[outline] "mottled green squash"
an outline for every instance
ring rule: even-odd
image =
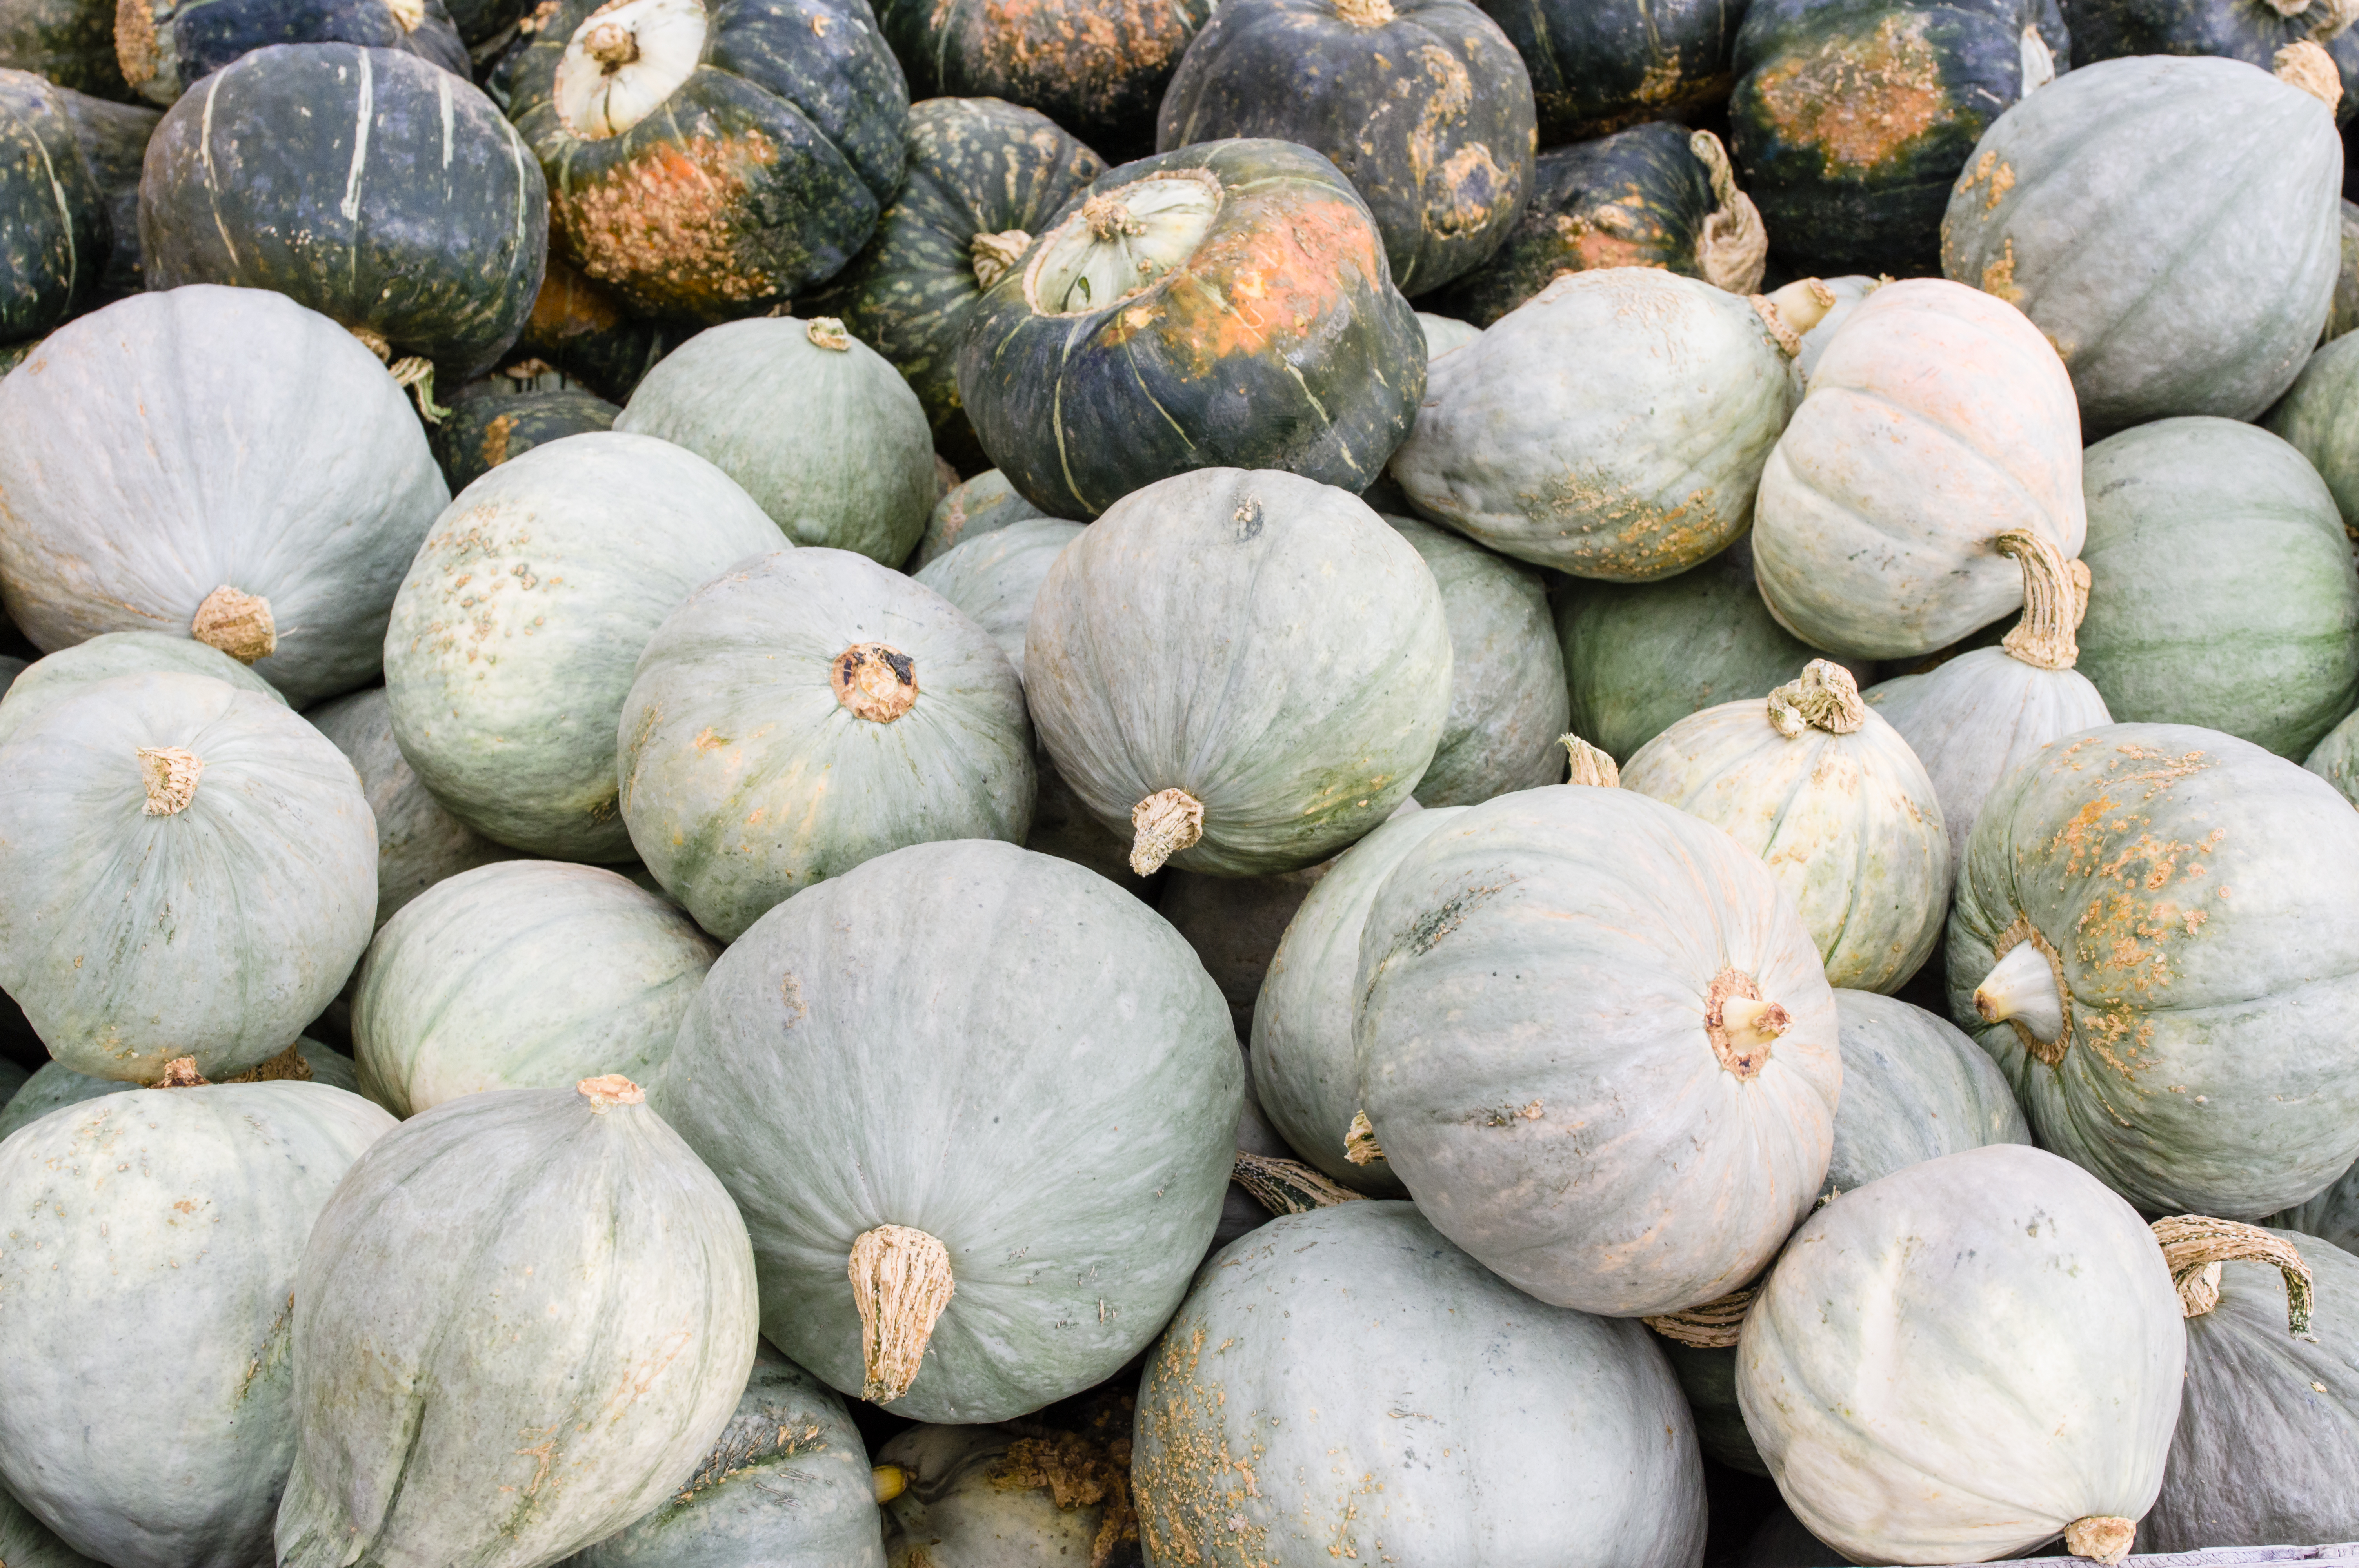
[[[59,1109],[108,1095],[131,1092],[144,1086],[128,1080],[96,1077],[74,1070],[54,1060],[35,1070],[0,1109],[0,1140]],[[310,1038],[299,1039],[290,1050],[310,1072],[307,1081],[357,1095],[360,1091],[355,1064],[349,1057]],[[265,1075],[251,1081],[267,1081],[299,1076],[281,1067],[288,1058],[281,1056],[254,1073]],[[248,1081],[250,1074],[228,1081],[233,1083]]]
[[[1730,56],[1744,9],[1716,0],[1483,0],[1484,5],[1507,33],[1530,70],[1542,143],[1549,146],[1602,136],[1640,122],[1673,117],[1726,98],[1734,80]]]
[[[617,296],[571,265],[560,247],[549,254],[540,288],[517,344],[517,351],[536,355],[605,399],[618,405],[626,401],[641,377],[694,330],[636,317]]]
[[[2359,433],[2346,416],[2359,395],[2359,342],[2337,339],[2311,354],[2292,386],[2266,417],[2267,427],[2293,446],[2308,460],[2332,494],[2346,528],[2359,520]]]
[[[919,1425],[902,1432],[878,1450],[877,1459],[906,1476],[906,1489],[884,1506],[886,1568],[928,1568],[929,1564],[958,1563],[961,1568],[1030,1568],[1044,1563],[1136,1562],[1136,1518],[1130,1509],[1127,1420],[1115,1444],[1040,1424],[1037,1420],[995,1426]]]
[[[919,546],[908,566],[914,572],[966,540],[1026,520],[1043,516],[1039,510],[1016,492],[1001,471],[991,468],[953,487],[934,507]]]
[[[2194,725],[2227,732],[2293,759],[2305,758],[2331,727],[2359,704],[2359,575],[2333,495],[2296,448],[2258,427],[2224,418],[2191,417],[2155,422],[2102,441],[2087,452],[2088,539],[2081,553],[2091,572],[2088,611],[2080,630],[2079,669],[2094,684],[2116,721]]]
[[[122,77],[114,41],[114,5],[104,0],[13,0],[0,14],[0,67],[38,74],[60,86],[110,99],[126,101],[134,97]]]
[[[1023,677],[1025,641],[1034,601],[1055,557],[1084,531],[1082,525],[1055,519],[1031,518],[970,537],[965,544],[944,552],[914,574],[914,579],[948,600],[991,636],[1010,662],[1019,680]]]
[[[2332,57],[2343,91],[2336,111],[2338,121],[2347,124],[2359,109],[2359,36],[2351,33],[2349,9],[2324,0],[2263,0],[2259,3],[2217,5],[2193,0],[2060,0],[2063,17],[2071,31],[2072,59],[2081,66],[2127,56],[2213,56],[2238,59],[2265,70],[2272,69],[2277,50],[2299,40],[2315,41]]]
[[[60,88],[62,105],[73,130],[85,164],[107,207],[112,231],[99,287],[99,298],[111,300],[142,291],[145,286],[138,222],[139,191],[147,146],[162,115],[147,106],[123,103]]]
[[[112,233],[112,220],[102,191],[82,158],[60,90],[41,77],[16,70],[0,70],[0,342],[39,337],[86,308],[97,288]]]
[[[582,389],[529,390],[508,396],[489,391],[454,399],[451,411],[432,428],[431,440],[437,460],[454,495],[492,469],[542,444],[573,435],[611,429],[622,410],[607,401]]]
[[[2332,729],[2304,761],[2303,767],[2327,780],[2355,805],[2359,805],[2359,709]],[[5,723],[5,706],[0,706],[0,723]]]
[[[149,632],[105,633],[35,661],[19,671],[0,697],[0,741],[4,741],[32,719],[91,683],[125,675],[168,672],[205,676],[287,706],[284,696],[247,666],[217,649],[192,639]]]
[[[140,98],[167,108],[201,78],[254,50],[277,44],[342,42],[411,54],[464,79],[473,79],[467,49],[441,0],[125,0],[118,5],[114,38],[125,78]]]

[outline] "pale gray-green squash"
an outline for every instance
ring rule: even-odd
[[[396,599],[385,646],[386,684],[398,745],[429,790],[461,821],[495,842],[555,859],[610,863],[635,857],[616,801],[614,731],[640,649],[695,588],[740,561],[786,543],[764,513],[728,476],[689,450],[646,436],[605,431],[551,441],[485,473],[435,523]]]
[[[308,1235],[347,1168],[395,1123],[358,1096],[321,1086],[283,1082],[143,1089],[57,1110],[0,1143],[0,1189],[9,1217],[0,1246],[0,1285],[11,1305],[0,1318],[0,1349],[11,1370],[0,1390],[0,1476],[19,1502],[76,1550],[121,1568],[241,1568],[270,1559],[272,1520],[296,1442],[288,1306]],[[171,1354],[142,1361],[135,1378],[93,1376],[92,1357],[152,1342],[168,1332]]]
[[[350,1023],[363,1093],[403,1119],[462,1096],[496,1089],[567,1087],[584,1078],[618,1073],[645,1087],[659,1073],[680,1018],[721,949],[678,907],[608,869],[518,860],[470,871],[438,883],[378,931],[356,976]]]
[[[1036,791],[1023,685],[988,633],[933,590],[848,550],[785,550],[747,563],[699,589],[647,641],[619,717],[617,763],[623,818],[648,871],[709,932],[733,941],[774,904],[875,856],[920,841],[968,838],[1023,839]]]
[[[669,439],[713,461],[750,493],[794,544],[853,550],[897,569],[923,535],[938,493],[930,427],[917,395],[893,365],[828,317],[808,321],[784,317],[733,321],[701,332],[660,361],[636,385],[614,428]]]
[[[0,749],[0,980],[58,1062],[92,1076],[154,1081],[171,1059],[190,1054],[205,1077],[230,1077],[284,1052],[338,992],[367,943],[376,902],[375,825],[351,764],[322,736],[282,705],[206,676],[161,672],[90,683],[23,725]]]
[[[202,285],[133,296],[60,328],[0,387],[0,602],[34,644],[53,652],[104,633],[139,629],[197,636],[249,664],[298,707],[367,684],[379,668],[386,614],[405,569],[449,493],[402,389],[345,329],[272,291]]]
[[[27,664],[0,697],[0,742],[5,742],[22,724],[88,683],[126,675],[172,671],[210,676],[286,705],[286,698],[251,668],[210,645],[187,637],[154,632],[135,631],[103,633]]]
[[[1789,364],[1793,395],[1797,405],[1807,393],[1810,377],[1836,333],[1862,301],[1880,286],[1880,279],[1858,275],[1821,279],[1822,285],[1835,300],[1817,324],[1800,335],[1800,349]]]
[[[1995,1144],[1916,1164],[1837,1198],[1800,1228],[1746,1317],[1738,1351],[1738,1392],[1747,1428],[1801,1525],[1856,1562],[1968,1563],[2017,1554],[2064,1533],[2072,1552],[2122,1551],[2161,1486],[2188,1346],[2169,1267],[2138,1213],[2085,1173],[2038,1149]]]
[[[860,1433],[835,1391],[762,1342],[744,1393],[726,1427],[683,1487],[635,1524],[566,1560],[565,1568],[885,1568],[873,1474]]]
[[[1123,1530],[1115,1498],[1126,1492],[1130,1475],[1103,1440],[1021,1422],[1009,1426],[920,1425],[900,1433],[878,1450],[878,1463],[902,1471],[908,1488],[884,1506],[885,1550],[887,1568],[1032,1568],[1052,1563],[1080,1567],[1102,1560],[1096,1547],[1105,1541],[1104,1561],[1120,1563]]]
[[[1799,680],[1763,698],[1721,705],[1680,720],[1641,748],[1622,771],[1622,787],[1667,802],[1723,829],[1766,861],[1817,943],[1832,985],[1888,992],[1899,989],[1922,967],[1940,935],[1949,903],[1951,852],[1936,789],[1922,762],[1893,727],[1864,704],[1847,669],[1816,660]]]
[[[1174,869],[1165,871],[1157,902],[1158,911],[1191,946],[1226,1000],[1239,1041],[1250,1040],[1258,992],[1288,923],[1333,862],[1323,861],[1305,869],[1258,877],[1215,877]]]
[[[1481,336],[1482,329],[1460,319],[1419,310],[1416,317],[1425,337],[1430,362],[1467,344]]]
[[[1016,521],[973,537],[940,554],[915,573],[915,580],[945,598],[991,635],[1022,679],[1026,634],[1037,592],[1057,554],[1083,532],[1083,525],[1059,519],[1041,517]]]
[[[2260,1223],[2320,1237],[2348,1252],[2359,1248],[2359,1175],[2348,1170],[2341,1177],[2307,1200],[2271,1216]]]
[[[1033,818],[1023,843],[1027,849],[1074,862],[1116,882],[1150,903],[1158,898],[1166,873],[1159,871],[1142,878],[1129,864],[1130,835],[1118,836],[1099,821],[1061,776],[1036,733],[1034,757],[1038,784]]]
[[[922,568],[941,555],[969,540],[1023,521],[1046,515],[1015,491],[1001,470],[989,469],[957,484],[934,505],[919,544],[908,563],[912,571]]]
[[[465,1563],[501,1568],[549,1563],[616,1533],[686,1487],[739,1406],[757,1346],[754,1268],[744,1228],[726,1194],[628,1080],[610,1076],[563,1089],[518,1089],[463,1097],[394,1128],[352,1170],[321,1214],[295,1277],[292,1339],[298,1449],[275,1530],[280,1568],[341,1568],[348,1563]]]
[[[106,1568],[75,1552],[5,1491],[0,1491],[0,1560],[14,1568]]]
[[[2359,805],[2359,709],[2347,716],[2324,736],[2303,762],[2304,768],[2332,783],[2345,797]]]
[[[2359,874],[2359,814],[2323,780],[2247,742],[2193,726],[2111,725],[2053,744],[2022,764],[1994,790],[1966,849],[1947,942],[1950,1010],[2004,1068],[2041,1145],[2082,1164],[2144,1211],[2253,1217],[2310,1199],[2359,1158],[2359,1074],[2353,1071],[2359,1017],[2359,929],[2345,918],[2348,887]]]
[[[90,1076],[52,1060],[32,1073],[0,1108],[0,1140],[57,1109],[107,1095],[128,1092],[143,1087],[132,1081]],[[360,1093],[356,1065],[351,1058],[314,1040],[302,1037],[292,1047],[310,1071],[308,1081],[356,1094]]]
[[[1452,660],[1440,592],[1416,549],[1349,493],[1283,471],[1202,469],[1155,482],[1120,500],[1055,560],[1036,600],[1027,647],[1027,689],[1034,721],[1062,777],[1108,830],[1132,838],[1132,867],[1144,876],[1163,865],[1229,877],[1292,871],[1323,860],[1386,818],[1419,785],[1446,725]]]
[[[1244,1074],[1221,996],[1184,942],[1137,900],[1081,867],[986,839],[917,845],[876,859],[785,902],[723,954],[687,1015],[659,1087],[660,1108],[734,1195],[756,1240],[766,1334],[787,1354],[832,1385],[921,1421],[1004,1421],[1095,1385],[1144,1347],[1177,1304],[1221,1211],[1233,1162]]]
[[[1706,1501],[1693,1431],[1669,1370],[1642,1326],[1535,1303],[1448,1242],[1411,1204],[1357,1201],[1277,1219],[1225,1249],[1200,1279],[1150,1356],[1139,1394],[1132,1478],[1147,1563],[1313,1568],[1343,1557],[1362,1563],[1548,1563],[1565,1568],[1698,1568],[1704,1548]]]
[[[2266,417],[2267,427],[2294,447],[2312,466],[2328,487],[2346,524],[2359,523],[2359,436],[2347,414],[2359,397],[2359,338],[2347,334],[2312,352],[2289,390]]]

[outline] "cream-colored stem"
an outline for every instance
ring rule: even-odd
[[[2087,1516],[2071,1522],[2065,1532],[2066,1548],[2074,1555],[2106,1564],[2111,1568],[2124,1561],[2136,1539],[2136,1524],[2131,1519],[2114,1516]]]
[[[1568,784],[1601,787],[1618,787],[1618,767],[1609,754],[1570,732],[1560,737],[1559,743],[1566,749],[1569,758]]]
[[[1765,700],[1767,716],[1773,728],[1788,739],[1797,739],[1812,728],[1834,734],[1850,734],[1861,729],[1866,721],[1866,708],[1855,678],[1847,667],[1825,659],[1813,659],[1796,680],[1774,689]]]
[[[886,1404],[902,1397],[917,1377],[934,1326],[954,1293],[954,1281],[946,1248],[936,1237],[913,1227],[887,1224],[861,1234],[852,1247],[847,1270],[861,1321],[864,1378],[863,1399]]]
[[[2320,44],[2304,38],[2278,49],[2273,58],[2274,72],[2280,80],[2318,98],[2332,112],[2338,107],[2343,90],[2340,70],[2330,53]]]
[[[1699,245],[1699,260],[1705,281],[1728,292],[1749,297],[1760,289],[1768,246],[1766,227],[1755,203],[1736,185],[1732,164],[1720,137],[1707,130],[1699,130],[1690,135],[1690,151],[1707,169],[1717,207],[1705,219]]]
[[[1756,998],[1731,996],[1722,1003],[1722,1024],[1732,1044],[1746,1049],[1767,1045],[1781,1036],[1791,1025],[1790,1014],[1781,1004]]]
[[[2080,587],[2060,549],[2029,529],[2004,531],[1995,541],[1995,549],[2017,561],[2023,575],[2025,607],[2020,622],[2002,640],[2003,650],[2018,660],[2043,669],[2071,670],[2078,659],[2075,630],[2085,606],[2085,589]]]
[[[1375,1162],[1386,1158],[1366,1112],[1363,1110],[1356,1111],[1347,1129],[1345,1142],[1345,1157],[1352,1163],[1364,1165]]]
[[[1170,787],[1146,797],[1134,806],[1132,816],[1135,837],[1129,861],[1135,873],[1144,878],[1160,869],[1170,857],[1198,843],[1201,838],[1205,812],[1201,803],[1183,790]]]
[[[144,815],[162,816],[177,815],[193,802],[204,768],[201,759],[184,748],[137,748],[136,754],[141,769],[146,798]]]
[[[2050,1045],[2062,1037],[2064,1023],[2062,1002],[2053,968],[2034,943],[2026,941],[2010,949],[1984,979],[1973,995],[1979,1016],[1993,1023],[2011,1021],[2026,1028],[2040,1043]]]
[[[2223,1264],[2230,1260],[2262,1262],[2280,1271],[2287,1299],[2288,1333],[2297,1337],[2308,1335],[2313,1306],[2314,1285],[2311,1269],[2295,1246],[2260,1227],[2200,1216],[2174,1216],[2156,1220],[2151,1227],[2180,1296],[2183,1315],[2191,1318],[2206,1314],[2217,1305]]]

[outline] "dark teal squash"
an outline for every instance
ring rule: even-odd
[[[36,337],[59,326],[89,304],[96,289],[113,226],[102,192],[84,163],[60,90],[42,78],[24,71],[0,69],[0,343]]]
[[[2321,340],[2330,341],[2359,328],[2359,205],[2344,199],[2341,203],[2341,256],[2329,318]],[[2344,103],[2354,102],[2347,95]]]
[[[1531,72],[1542,143],[1550,146],[1603,135],[1640,122],[1668,117],[1726,98],[1732,82],[1731,52],[1745,7],[1729,0],[1481,0],[1516,46]]]
[[[146,149],[161,117],[155,108],[114,102],[60,87],[57,91],[89,172],[104,201],[112,230],[97,297],[103,302],[144,290],[144,276],[138,229],[138,200]]]
[[[0,67],[41,74],[56,84],[111,99],[128,100],[133,96],[123,80],[115,54],[113,31],[115,7],[111,0],[12,0],[0,9]]]
[[[544,443],[577,434],[611,429],[620,409],[581,388],[530,391],[507,396],[488,389],[454,400],[451,413],[431,429],[430,443],[454,495],[488,470]]]
[[[2329,51],[2342,79],[2343,94],[2336,119],[2347,124],[2359,106],[2359,34],[2349,31],[2349,12],[2329,0],[2060,0],[2071,33],[2073,57],[2082,65],[2127,56],[2224,56],[2270,70],[2277,49],[2301,39],[2318,42]]]
[[[625,402],[641,378],[695,330],[668,325],[636,315],[623,300],[571,265],[559,247],[548,254],[542,282],[517,346],[617,406]]]
[[[1392,286],[1379,235],[1364,203],[1327,158],[1285,142],[1248,139],[1205,144],[1129,164],[1106,175],[983,297],[960,352],[959,391],[984,448],[1020,494],[1049,514],[1087,519],[1155,480],[1202,468],[1283,469],[1356,493],[1373,481],[1409,427],[1426,384],[1427,346],[1414,311]]]
[[[201,78],[258,49],[279,43],[346,43],[409,53],[463,77],[471,75],[469,55],[440,0],[123,0],[117,10],[114,40],[125,79],[140,97],[166,108]]]
[[[626,0],[620,5],[566,0],[516,61],[510,113],[549,176],[553,224],[571,260],[644,312],[718,321],[758,313],[837,272],[863,246],[903,175],[908,87],[863,0]]]
[[[1395,283],[1407,295],[1428,293],[1484,261],[1506,237],[1529,189],[1536,132],[1527,73],[1507,36],[1470,0],[1225,0],[1190,47],[1161,103],[1156,144],[1160,151],[1225,137],[1269,137],[1310,146],[1330,157],[1368,203],[1383,237]]]
[[[446,8],[460,37],[476,59],[487,64],[504,51],[505,47],[531,35],[519,26],[536,13],[535,0],[446,0]]]
[[[1018,259],[1032,238],[1106,169],[1103,159],[1044,115],[998,100],[942,98],[913,104],[907,125],[908,176],[878,221],[876,232],[860,254],[823,289],[797,300],[801,315],[839,317],[852,334],[877,351],[906,377],[924,406],[937,449],[964,472],[990,467],[960,403],[955,362],[966,324],[988,283],[996,281]]]
[[[175,103],[155,133],[142,185],[140,223],[150,287],[213,283],[275,289],[348,327],[376,333],[396,357],[424,356],[452,384],[491,367],[518,337],[538,286],[546,241],[546,189],[518,135],[476,88],[411,54],[332,43],[273,46],[234,60]]]

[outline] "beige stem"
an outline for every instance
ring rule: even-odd
[[[190,622],[190,636],[249,665],[273,654],[276,649],[275,621],[267,600],[224,584],[217,587],[201,601]]]
[[[1559,743],[1566,749],[1570,761],[1568,784],[1602,787],[1618,787],[1618,768],[1610,754],[1590,744],[1574,734],[1568,733],[1560,737]]]
[[[229,1084],[287,1081],[312,1081],[314,1075],[309,1061],[301,1055],[299,1044],[289,1046],[280,1054],[246,1071],[215,1082]]]
[[[593,1113],[603,1115],[618,1105],[642,1105],[646,1098],[643,1089],[629,1078],[621,1075],[607,1075],[577,1081],[577,1093],[587,1099]]]
[[[1305,1163],[1237,1151],[1231,1177],[1274,1215],[1298,1214],[1363,1198],[1363,1195],[1343,1187]]]
[[[377,358],[382,363],[390,362],[390,344],[385,337],[372,329],[363,326],[348,327],[348,331]]]
[[[875,1403],[889,1403],[903,1396],[916,1378],[933,1329],[955,1292],[947,1248],[930,1234],[910,1227],[887,1224],[864,1232],[853,1241],[847,1268],[861,1321],[864,1380],[862,1397]]]
[[[171,1059],[165,1064],[161,1076],[147,1087],[171,1088],[206,1086],[209,1081],[201,1075],[194,1055],[187,1055]]]
[[[979,232],[973,237],[970,245],[970,262],[979,287],[988,290],[1013,267],[1031,243],[1032,235],[1022,230],[1010,230],[993,233]]]
[[[883,642],[853,644],[838,654],[830,665],[831,686],[841,706],[859,718],[877,724],[890,724],[908,712],[919,699],[919,690],[912,656]]]
[[[1748,300],[1775,341],[1788,359],[1800,353],[1800,335],[1818,325],[1837,302],[1834,294],[1820,280],[1812,276],[1791,283],[1768,295],[1749,295]]]
[[[2305,39],[2294,42],[2277,50],[2273,58],[2275,73],[2280,80],[2318,98],[2332,112],[2338,106],[2343,91],[2340,71],[2328,51],[2321,44]]]
[[[2332,42],[2359,20],[2359,0],[2317,0],[2314,8],[2319,14],[2310,34],[2310,40],[2322,45]]]
[[[1767,248],[1766,227],[1755,202],[1736,187],[1732,163],[1721,139],[1711,131],[1699,130],[1690,135],[1690,151],[1708,171],[1717,208],[1706,217],[1698,251],[1704,280],[1725,291],[1750,297],[1759,291],[1765,269]]]
[[[1094,238],[1102,242],[1111,241],[1118,236],[1135,236],[1144,232],[1144,224],[1133,216],[1125,205],[1116,197],[1093,196],[1085,199],[1081,216]]]
[[[1791,1016],[1782,1005],[1762,999],[1753,976],[1731,967],[1716,975],[1704,998],[1703,1025],[1709,1044],[1723,1067],[1742,1082],[1758,1076],[1770,1059],[1772,1044],[1791,1026]]]
[[[1371,28],[1386,25],[1395,19],[1396,12],[1389,0],[1333,0],[1335,12],[1345,20],[1359,27]]]
[[[2086,590],[2075,578],[2060,551],[2051,543],[2028,529],[2004,531],[1994,543],[1998,552],[2017,560],[2024,579],[2025,609],[2017,625],[2006,634],[2001,646],[2013,657],[2040,668],[2063,671],[2073,667],[2078,657],[2075,630],[2085,609]]]
[[[1656,1334],[1680,1344],[1698,1348],[1728,1348],[1739,1344],[1743,1322],[1759,1293],[1759,1287],[1750,1287],[1680,1312],[1642,1317],[1643,1324]]]
[[[2295,1246],[2258,1227],[2205,1217],[2181,1216],[2160,1218],[2151,1225],[2180,1294],[2184,1317],[2202,1316],[2217,1306],[2221,1265],[2227,1260],[2253,1260],[2278,1268],[2285,1283],[2289,1334],[2297,1337],[2308,1334],[2313,1301],[2311,1271]]]
[[[633,30],[620,23],[609,21],[591,28],[583,40],[584,51],[610,74],[640,59],[640,50]]]
[[[1979,983],[1972,997],[1978,1014],[1988,1022],[2013,1022],[2040,1044],[2051,1045],[2062,1039],[2065,1024],[2062,999],[2053,967],[2037,944],[2026,940],[2010,948]]]
[[[1854,676],[1845,666],[1825,659],[1813,659],[1795,681],[1776,688],[1766,697],[1767,716],[1773,728],[1788,739],[1799,738],[1811,727],[1835,735],[1856,732],[1865,723],[1866,710]]]
[[[2072,625],[2075,631],[2085,618],[2092,587],[2091,571],[2085,562],[2077,557],[2067,563],[2067,573],[2072,591]]]
[[[424,0],[386,0],[386,6],[403,35],[414,33],[425,19],[426,10]]]
[[[1365,1165],[1386,1159],[1384,1152],[1378,1144],[1371,1120],[1364,1109],[1355,1112],[1347,1130],[1344,1148],[1346,1160],[1355,1164]]]
[[[173,816],[189,806],[196,793],[203,767],[201,760],[184,748],[139,748],[136,754],[141,769],[146,795],[145,816]]]
[[[1769,1045],[1791,1027],[1790,1014],[1781,1005],[1755,998],[1731,997],[1723,1004],[1723,1026],[1733,1043],[1746,1049]]]
[[[810,319],[806,328],[806,336],[810,342],[821,349],[836,352],[849,352],[852,341],[840,318],[820,317]]]
[[[1136,874],[1145,877],[1160,869],[1170,857],[1201,841],[1205,813],[1201,803],[1184,790],[1169,787],[1148,796],[1135,805],[1132,815],[1135,838],[1129,861]]]
[[[2135,1541],[2136,1526],[2134,1520],[2114,1516],[2086,1516],[2069,1524],[2064,1534],[2067,1549],[2074,1555],[2102,1563],[2112,1568],[2124,1561]]]

